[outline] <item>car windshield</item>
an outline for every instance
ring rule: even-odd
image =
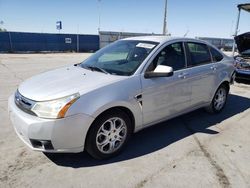
[[[132,75],[146,58],[149,54],[159,43],[146,41],[124,40],[120,40],[100,50],[94,54],[89,58],[81,63],[80,66],[83,68],[90,69],[93,71],[97,71],[101,72],[115,75],[128,76]]]

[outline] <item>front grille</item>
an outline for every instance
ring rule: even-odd
[[[32,115],[36,116],[37,115],[33,112],[31,110],[35,103],[35,101],[33,101],[29,99],[28,99],[20,94],[21,93],[17,90],[15,94],[15,103],[19,109],[20,109],[25,112]]]

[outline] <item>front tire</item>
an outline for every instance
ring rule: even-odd
[[[114,111],[109,111],[101,115],[95,120],[90,129],[87,136],[86,143],[85,147],[87,152],[93,157],[97,159],[107,159],[115,156],[119,154],[122,150],[126,144],[132,133],[132,128],[131,121],[127,114],[120,110],[112,110]]]
[[[225,107],[228,95],[228,89],[225,85],[221,85],[217,90],[210,105],[206,108],[206,111],[210,113],[220,113],[223,109]]]

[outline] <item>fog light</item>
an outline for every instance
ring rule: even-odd
[[[40,140],[30,139],[30,141],[33,147],[35,148],[49,150],[54,150],[54,148],[50,140]]]

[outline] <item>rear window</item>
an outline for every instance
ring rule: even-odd
[[[211,58],[207,45],[199,43],[194,43],[190,42],[186,44],[188,45],[187,46],[190,54],[190,59],[189,66],[195,66],[203,64],[206,64],[211,62]]]
[[[211,47],[210,50],[212,55],[213,61],[218,62],[222,60],[223,59],[223,55],[222,54],[218,52],[219,51]]]

